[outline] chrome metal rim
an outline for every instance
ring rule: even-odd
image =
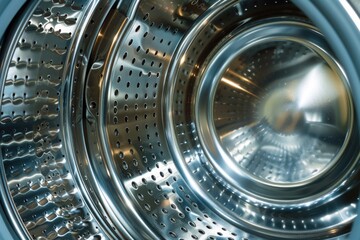
[[[12,41],[2,47],[4,71],[0,77],[3,84],[1,123],[2,181],[7,197],[2,196],[14,218],[13,222],[22,222],[23,230],[35,238],[163,238],[179,239],[296,238],[300,235],[309,238],[324,238],[340,236],[348,231],[355,216],[359,185],[358,172],[358,127],[347,73],[322,34],[293,4],[286,1],[178,1],[169,2],[149,1],[89,1],[40,2],[29,6],[28,15],[18,22],[9,37]],[[273,173],[261,174],[249,166],[257,160],[250,157],[247,167],[238,163],[228,146],[233,143],[221,137],[223,129],[217,120],[225,114],[222,108],[216,105],[223,94],[221,79],[246,55],[242,64],[250,66],[250,59],[265,49],[272,49],[268,59],[262,54],[260,62],[269,60],[268,65],[251,77],[251,84],[266,84],[258,76],[261,70],[275,76],[266,83],[277,83],[284,76],[303,76],[304,71],[320,64],[320,87],[326,90],[319,98],[333,98],[325,102],[312,100],[311,110],[298,110],[301,116],[312,114],[327,128],[322,133],[318,127],[310,128],[295,122],[295,129],[281,123],[279,128],[270,124],[276,135],[266,135],[274,138],[279,135],[285,145],[304,139],[300,147],[304,155],[293,157],[271,156],[278,162],[298,162],[315,153],[325,151],[322,163],[316,162],[320,156],[309,157],[305,167],[294,168],[294,172],[307,171],[292,178],[280,171],[277,177],[268,177]],[[299,65],[291,75],[283,62],[295,59],[303,63],[294,50],[298,50],[311,60],[309,65]],[[265,106],[273,97],[273,93],[262,96]],[[283,155],[299,154],[290,146]],[[236,103],[242,105],[248,97],[243,97]],[[259,164],[272,153],[264,153]],[[273,123],[279,123],[277,114]],[[304,122],[310,126],[310,117]],[[274,71],[280,66],[281,73]]]
[[[343,84],[340,78],[342,72],[332,60],[327,56],[334,70],[330,75],[317,75],[323,70],[330,68],[325,61],[315,60],[316,56],[311,50],[301,44],[308,44],[321,54],[326,55],[323,47],[317,46],[309,40],[312,35],[310,31],[295,24],[279,22],[263,26],[258,26],[249,33],[240,34],[235,40],[235,44],[226,44],[207,69],[199,88],[199,97],[196,101],[195,108],[196,121],[204,147],[210,151],[216,151],[209,154],[212,159],[212,165],[217,165],[217,169],[229,165],[224,175],[245,175],[244,171],[234,164],[227,164],[231,161],[243,162],[247,155],[255,155],[253,151],[239,153],[240,149],[249,146],[249,135],[234,139],[234,137],[248,134],[249,129],[245,131],[233,129],[233,125],[238,121],[250,122],[249,125],[237,124],[242,128],[250,128],[255,125],[263,131],[260,145],[287,155],[292,159],[294,154],[298,154],[297,160],[292,160],[288,162],[301,162],[307,173],[303,173],[304,169],[300,166],[284,166],[276,177],[270,169],[258,179],[255,171],[264,171],[266,167],[265,161],[271,161],[272,153],[264,153],[268,156],[260,156],[261,165],[252,170],[257,181],[261,181],[265,184],[281,187],[303,187],[310,182],[312,178],[318,177],[327,169],[331,168],[342,153],[349,140],[348,132],[352,132],[352,107],[345,77]],[[254,63],[247,68],[238,69],[241,73],[245,72],[245,77],[231,69],[245,62],[247,57],[259,55],[259,51],[264,51],[267,55],[269,50],[283,54],[285,59],[274,59],[275,77],[271,77],[272,72],[267,72],[264,80],[257,85],[254,72],[248,79],[245,70],[251,73],[251,68],[256,68]],[[322,149],[314,149],[316,144],[311,138],[300,139],[301,131],[308,131],[309,135],[315,136],[321,132],[325,132],[330,135],[316,136],[325,139],[335,139],[339,146],[335,148],[333,153],[323,151],[324,155],[330,154],[332,158],[323,157],[319,155],[307,158],[304,148],[307,142],[311,142],[311,151],[321,153]],[[286,69],[286,61],[291,61],[291,51],[297,49],[295,53],[297,60],[294,65],[299,66],[301,62],[300,54],[305,56],[310,55],[314,62],[310,64],[314,69],[304,68],[312,74],[306,76],[306,80],[299,84],[297,79],[302,77],[304,73],[299,73],[297,69],[291,74],[291,62],[288,70],[281,70],[281,67],[276,67],[276,61]],[[336,112],[344,118],[344,122],[340,123],[339,118],[339,126],[319,122],[319,119],[326,118],[321,114],[314,113],[314,108],[323,106],[325,101],[330,105],[334,105],[339,107]],[[246,94],[245,99],[241,96],[238,100],[231,96],[231,100],[221,100],[226,85],[232,87],[232,91],[236,90]],[[245,102],[251,105],[260,105],[259,109],[224,111],[225,106],[233,104],[242,108]],[[259,165],[255,158],[250,158],[240,165]],[[334,103],[331,99],[337,96],[335,92],[340,93],[342,99],[338,103]],[[331,136],[331,127],[339,133],[344,125],[344,133]],[[266,56],[255,58],[259,67],[263,62]],[[280,76],[276,76],[278,71],[287,72],[282,81]],[[279,162],[285,158],[278,155],[273,158]],[[224,127],[226,116],[232,122]],[[253,49],[251,55],[246,55],[241,52],[252,51],[247,48]],[[234,61],[231,67],[223,62]],[[235,75],[237,82],[229,79]],[[304,40],[300,37],[306,35],[309,39]],[[267,84],[261,90],[259,84]],[[252,103],[248,97],[252,97],[256,100]],[[247,114],[251,115],[252,110],[255,116],[242,116]],[[305,130],[304,124],[312,125]],[[306,97],[310,98],[307,103],[303,102]],[[238,114],[236,119],[228,116]],[[277,162],[272,162],[270,167],[274,167]],[[309,119],[302,119],[305,115],[309,115]],[[315,130],[320,123],[322,129]],[[282,175],[281,171],[287,172],[287,176]],[[236,50],[242,45],[245,49]],[[257,141],[255,132],[253,140]],[[287,122],[280,121],[285,117]],[[256,117],[249,121],[248,117]],[[306,109],[312,109],[307,114]],[[297,33],[298,37],[290,34]],[[255,95],[252,90],[259,92]],[[251,166],[246,167],[250,172]],[[318,85],[311,81],[318,81]],[[251,85],[248,91],[247,84]],[[324,69],[322,64],[327,64]],[[273,78],[278,78],[272,83]],[[301,148],[301,153],[296,150]],[[298,197],[292,193],[292,197]],[[241,148],[235,145],[240,144]],[[318,119],[313,122],[313,118]],[[238,178],[235,182],[240,182]],[[314,104],[311,106],[303,105]]]

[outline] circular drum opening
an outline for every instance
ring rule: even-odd
[[[218,166],[231,163],[230,169],[241,168],[230,172],[232,174],[248,174],[256,181],[261,181],[265,184],[288,187],[310,183],[333,167],[341,157],[351,134],[354,115],[347,80],[338,64],[327,50],[325,40],[311,30],[293,23],[277,23],[252,28],[229,40],[212,56],[201,83],[197,102],[198,124],[203,133],[202,140],[211,160],[221,162]]]
[[[0,48],[0,81],[1,85],[0,122],[0,200],[8,221],[18,234],[35,239],[290,239],[306,238],[311,239],[345,238],[357,213],[358,196],[360,192],[359,133],[353,78],[346,63],[341,61],[331,42],[300,9],[289,0],[235,0],[111,1],[63,0],[59,1],[27,1],[9,28]]]

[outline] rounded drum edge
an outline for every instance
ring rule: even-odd
[[[169,2],[147,1],[74,1],[39,1],[37,7],[24,8],[31,16],[20,19],[6,37],[0,49],[3,56],[1,74],[2,89],[0,125],[2,183],[9,207],[3,210],[9,213],[16,229],[9,234],[25,232],[33,239],[76,238],[105,238],[226,239],[278,238],[293,239],[301,235],[311,239],[347,237],[355,217],[359,191],[357,139],[358,135],[358,56],[354,50],[359,38],[356,31],[357,19],[349,2],[340,0],[328,5],[310,1],[306,3],[294,1],[299,9],[289,1],[189,1],[177,0]],[[342,18],[337,23],[331,16],[340,9]],[[307,95],[307,106],[301,105]],[[341,28],[346,21],[348,28]],[[342,36],[354,36],[350,40]]]

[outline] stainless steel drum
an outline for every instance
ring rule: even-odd
[[[47,239],[308,239],[346,239],[356,216],[360,186],[358,106],[359,102],[357,60],[352,59],[360,50],[345,44],[359,43],[360,22],[356,10],[359,4],[342,0],[323,2],[276,0],[158,0],[128,1],[44,0],[27,2],[13,20],[1,44],[0,70],[1,96],[0,135],[1,155],[1,204],[15,235],[22,238]],[[339,18],[326,19],[333,7],[338,7]],[[351,22],[339,28],[337,23],[347,19]],[[341,30],[353,34],[341,39]]]

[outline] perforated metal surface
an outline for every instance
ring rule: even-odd
[[[112,238],[135,239],[295,239],[300,236],[308,239],[345,237],[355,216],[359,190],[358,130],[347,76],[324,37],[290,1],[201,1],[157,1],[42,1],[30,3],[1,46],[0,80],[2,87],[0,132],[2,181],[8,192],[3,197],[29,236],[35,239],[75,238],[84,239]],[[306,100],[306,108],[298,106]],[[311,71],[317,73],[306,79]]]

